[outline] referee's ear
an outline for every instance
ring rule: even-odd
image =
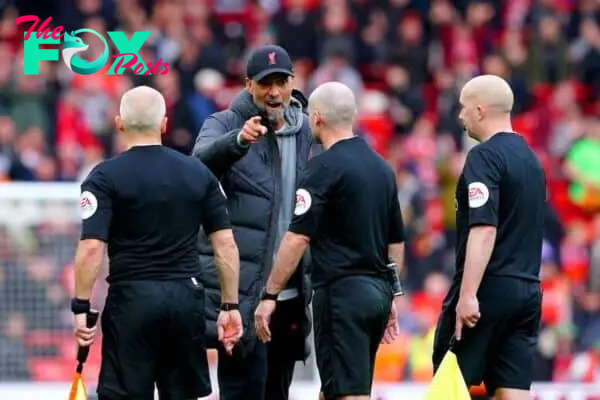
[[[164,117],[161,123],[160,130],[161,135],[165,134],[167,130],[167,122],[168,118],[166,117]]]
[[[124,131],[124,125],[121,117],[120,116],[116,116],[115,119],[115,124],[117,131],[123,133]]]

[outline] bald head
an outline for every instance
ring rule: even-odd
[[[461,92],[460,99],[461,110],[459,116],[465,128],[466,133],[472,138],[478,141],[486,140],[493,135],[498,132],[512,131],[511,117],[511,113],[514,101],[512,89],[506,81],[498,76],[492,75],[481,75],[472,79],[465,84]]]
[[[329,127],[345,127],[352,126],[357,112],[356,101],[352,90],[347,86],[339,82],[327,82],[317,87],[313,92],[309,98],[309,110],[319,115],[323,123]]]
[[[476,106],[480,106],[489,113],[500,114],[510,114],[514,101],[514,96],[510,85],[503,79],[495,75],[482,75],[474,78],[467,82],[464,86],[461,93],[461,103]]]
[[[124,93],[121,100],[120,109],[120,116],[125,130],[128,131],[155,133],[160,130],[166,113],[166,106],[164,98],[160,92],[148,86],[138,86]]]

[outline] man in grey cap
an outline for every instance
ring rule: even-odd
[[[206,120],[199,133],[193,152],[219,179],[228,200],[228,208],[240,256],[239,306],[244,324],[244,335],[234,349],[232,356],[227,355],[218,342],[215,322],[219,311],[220,293],[218,276],[210,243],[205,236],[201,236],[200,246],[207,299],[207,339],[209,346],[219,350],[218,374],[221,400],[287,400],[295,363],[306,359],[308,352],[306,341],[311,329],[308,310],[311,290],[307,274],[308,259],[306,254],[284,291],[277,295],[278,306],[270,324],[274,339],[266,345],[258,341],[253,324],[253,314],[256,306],[264,295],[261,291],[269,274],[282,237],[292,218],[296,201],[295,192],[300,170],[304,168],[312,153],[313,143],[306,114],[307,99],[298,91],[293,89],[293,64],[287,52],[282,47],[270,45],[259,48],[252,53],[247,62],[245,88],[233,101],[228,110],[215,113]]]

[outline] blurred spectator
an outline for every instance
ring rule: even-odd
[[[415,85],[419,85],[423,83],[427,77],[428,55],[427,41],[424,35],[423,20],[414,14],[409,14],[402,18],[396,26],[392,28],[391,32],[393,45],[390,51],[389,60],[391,64],[403,66],[409,73],[411,84]]]
[[[200,129],[206,118],[218,110],[218,106],[215,100],[219,92],[223,89],[225,81],[223,77],[218,71],[208,69],[197,72],[194,78],[194,84],[195,92],[190,94],[188,102],[191,116],[193,123],[192,131],[194,139]]]
[[[316,27],[318,18],[314,10],[310,9],[310,2],[306,0],[292,0],[287,2],[286,7],[278,11],[272,18],[271,23],[274,34],[278,44],[286,49],[292,58],[297,59],[305,60],[315,63],[318,59],[317,51],[318,47],[318,37]],[[302,37],[302,41],[297,39]]]
[[[46,135],[50,128],[50,117],[48,111],[51,99],[51,89],[48,81],[44,75],[44,71],[50,69],[46,63],[46,67],[40,67],[40,75],[26,76],[21,73],[15,72],[14,76],[15,80],[7,81],[0,89],[0,97],[16,126],[17,136],[31,126],[38,126]],[[23,71],[22,57],[17,63],[17,71]]]
[[[14,147],[15,135],[15,130],[13,120],[6,116],[0,117],[0,181],[8,181],[12,180],[21,181],[29,179],[29,172],[17,155]]]
[[[461,150],[463,142],[464,130],[456,116],[460,111],[459,97],[460,89],[457,84],[451,71],[446,69],[441,69],[434,74],[433,81],[433,86],[437,92],[437,97],[434,106],[437,109],[438,117],[437,131],[442,134],[450,135],[454,141],[457,150]]]
[[[404,67],[398,66],[392,66],[388,68],[386,75],[386,83],[390,89],[391,104],[390,115],[396,125],[396,129],[397,133],[409,133],[413,128],[417,118],[425,111],[425,102],[421,88],[418,84],[412,81],[408,71]]]
[[[174,69],[167,74],[163,75],[158,75],[155,79],[156,88],[162,93],[166,101],[168,122],[167,125],[167,131],[164,136],[165,142],[171,147],[184,153],[189,154],[193,146],[193,137],[191,132],[193,129],[191,118],[191,111],[188,107],[186,100],[181,91],[180,80],[180,76]]]
[[[600,293],[600,214],[595,216],[594,222],[592,228],[592,235],[590,249],[590,260],[588,284],[588,290],[593,293]]]
[[[5,364],[0,370],[0,381],[21,381],[30,379],[30,375],[27,363],[28,352],[23,342],[23,338],[28,329],[26,317],[20,313],[11,313],[2,318],[2,332],[0,332],[0,356]]]
[[[346,38],[336,37],[331,37],[323,47],[323,63],[315,70],[311,83],[311,89],[315,88],[321,84],[331,80],[339,81],[350,87],[356,98],[360,98],[362,90],[363,84],[361,76],[353,66],[353,55],[350,49],[349,43]]]
[[[576,204],[587,211],[592,212],[596,212],[600,211],[600,117],[596,117],[588,121],[586,131],[583,137],[576,141],[569,151],[566,157],[566,163],[567,173],[571,181],[569,192],[571,200]]]
[[[598,22],[598,4],[595,5],[596,10],[595,19],[592,12],[580,22],[579,28],[581,36],[573,43],[572,52],[572,58],[577,72],[576,76],[582,83],[589,86],[596,99],[599,99],[600,87],[600,78],[597,73],[600,69],[600,28]],[[595,7],[588,2],[582,2],[582,7],[590,8]]]
[[[558,16],[548,14],[542,17],[536,22],[534,37],[530,44],[530,81],[533,83],[548,83],[555,84],[563,80],[567,77],[568,71],[567,48],[568,44],[562,33],[562,26]]]

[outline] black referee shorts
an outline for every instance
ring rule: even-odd
[[[541,316],[542,293],[538,283],[510,277],[486,277],[482,283],[478,295],[481,318],[473,329],[464,327],[461,341],[454,344],[453,350],[456,354],[464,378],[468,386],[478,385],[483,381],[489,396],[492,396],[497,388],[508,388],[529,390],[532,382],[532,370]],[[453,296],[444,306],[435,333],[433,357],[434,371],[437,369],[449,347],[451,339],[455,331],[455,325],[457,296]]]
[[[327,286],[317,288],[313,298],[313,307],[316,359],[321,382],[321,390],[327,400],[332,400],[342,396],[370,395],[376,354],[383,337],[389,316],[392,300],[391,285],[383,279],[364,276],[349,276],[338,280]]]
[[[211,389],[205,345],[205,329],[204,290],[201,284],[197,285],[190,279],[171,281],[140,281],[111,284],[102,317],[102,362],[97,392],[100,398],[119,400],[154,400],[154,388],[156,383],[161,400],[182,400],[206,396],[211,393]]]

